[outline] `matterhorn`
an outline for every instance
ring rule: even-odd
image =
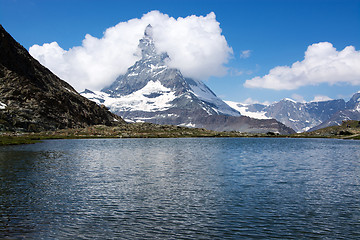
[[[214,94],[202,81],[184,77],[179,69],[169,67],[167,63],[171,60],[166,52],[158,52],[155,45],[152,26],[148,25],[145,30],[143,38],[139,42],[138,46],[141,51],[141,59],[128,69],[124,75],[120,75],[110,86],[98,91],[85,90],[82,95],[96,102],[109,108],[110,111],[120,116],[128,122],[148,122],[160,124],[167,124],[192,127],[199,127],[213,130],[222,131],[263,132],[272,131],[282,133],[292,133],[292,130],[273,119],[267,120],[252,119],[247,117],[242,117],[238,111],[232,108]]]

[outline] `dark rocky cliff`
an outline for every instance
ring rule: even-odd
[[[64,81],[60,79],[49,70],[43,66],[29,54],[27,50],[18,43],[6,31],[0,24],[0,130],[10,130],[37,131],[62,128],[73,128],[82,127],[99,124],[112,125],[123,122],[121,118],[111,113],[104,107],[102,107],[80,95],[68,84]]]

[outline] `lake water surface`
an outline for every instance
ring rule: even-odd
[[[79,140],[51,140],[32,145],[0,147],[0,238],[19,239],[360,239],[360,141],[352,141],[321,139],[196,138],[192,139],[101,139]]]

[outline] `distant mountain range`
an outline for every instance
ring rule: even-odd
[[[314,102],[303,103],[297,102],[291,99],[284,99],[278,102],[276,102],[270,105],[256,104],[244,104],[228,101],[225,102],[233,108],[239,111],[243,115],[260,119],[266,119],[273,118],[279,121],[298,132],[311,131],[330,126],[341,125],[342,121],[349,120],[360,120],[360,92],[356,92],[348,102],[342,99]]]
[[[104,105],[110,109],[110,111],[120,116],[130,122],[137,122],[141,121],[162,124],[167,124],[203,128],[220,131],[263,132],[271,131],[286,134],[292,133],[293,130],[273,119],[262,120],[254,119],[241,115],[238,111],[232,108],[219,98],[201,81],[196,80],[184,77],[178,69],[168,67],[166,63],[169,59],[168,53],[158,53],[152,36],[152,28],[150,24],[145,30],[144,37],[140,40],[139,44],[142,54],[142,58],[129,68],[125,74],[120,76],[108,87],[98,91],[85,90],[81,94],[91,100]]]
[[[111,125],[124,122],[120,117],[113,114],[104,107],[102,107],[80,95],[68,84],[56,76],[49,70],[43,66],[29,54],[27,50],[18,43],[4,29],[0,24],[0,131],[32,131],[53,130],[61,128],[75,128],[98,124]]]
[[[127,72],[116,79],[112,85],[100,91],[93,91],[87,90],[79,94],[68,84],[60,79],[36,60],[31,57],[29,53],[6,32],[0,24],[0,131],[33,131],[52,130],[62,128],[76,128],[99,124],[108,125],[115,125],[126,122],[146,122],[203,128],[219,131],[236,131],[253,133],[276,132],[283,134],[290,134],[299,131],[313,130],[323,127],[339,124],[344,120],[360,120],[360,92],[356,93],[347,103],[343,99],[320,102],[299,103],[289,99],[285,99],[270,105],[257,104],[247,105],[231,102],[225,102],[220,99],[201,81],[185,78],[178,69],[168,67],[166,63],[169,59],[167,53],[157,53],[152,36],[152,26],[147,26],[144,36],[140,41],[139,46],[142,52],[142,58],[129,68]]]

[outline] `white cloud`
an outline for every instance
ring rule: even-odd
[[[298,94],[295,93],[290,96],[297,102],[304,103],[306,102],[306,100],[305,102],[304,97]]]
[[[139,19],[132,19],[109,28],[105,31],[103,37],[99,39],[87,34],[81,46],[76,46],[68,50],[62,49],[57,42],[46,43],[41,46],[35,45],[29,48],[29,53],[61,78],[67,81],[78,90],[89,89],[98,90],[112,83],[118,75],[125,73],[127,69],[139,59],[139,53],[138,44],[143,35],[145,29],[148,24],[152,24],[155,43],[158,50],[167,52],[171,59],[168,64],[172,67],[179,68],[185,76],[198,79],[205,79],[211,76],[220,76],[226,73],[224,65],[232,54],[232,50],[228,45],[217,20],[214,13],[210,13],[206,16],[189,16],[185,18],[173,18],[158,11],[153,11],[144,15]]]
[[[255,104],[270,105],[271,103],[269,101],[261,102],[257,100],[255,100],[251,98],[249,98],[245,99],[243,102],[242,100],[242,104],[248,105]]]
[[[260,102],[251,98],[248,98],[244,100],[243,103],[244,104],[255,104]]]
[[[279,90],[292,90],[303,86],[312,85],[318,85],[322,83],[326,83],[330,85],[341,83],[345,83],[353,85],[360,85],[360,51],[356,51],[353,46],[348,46],[341,51],[336,50],[330,42],[321,42],[309,46],[305,54],[304,60],[293,63],[291,67],[287,66],[279,66],[270,70],[269,74],[262,77],[256,77],[246,81],[243,86],[250,88],[265,88]]]
[[[322,95],[316,95],[312,101],[310,102],[319,102],[332,100],[334,100],[330,98],[330,97]]]
[[[238,76],[245,75],[243,74],[249,75],[253,74],[253,71],[251,70],[242,70],[234,68],[229,68],[228,71],[229,75],[232,76]]]
[[[244,59],[249,58],[251,54],[251,50],[243,50],[240,54],[240,58]]]

